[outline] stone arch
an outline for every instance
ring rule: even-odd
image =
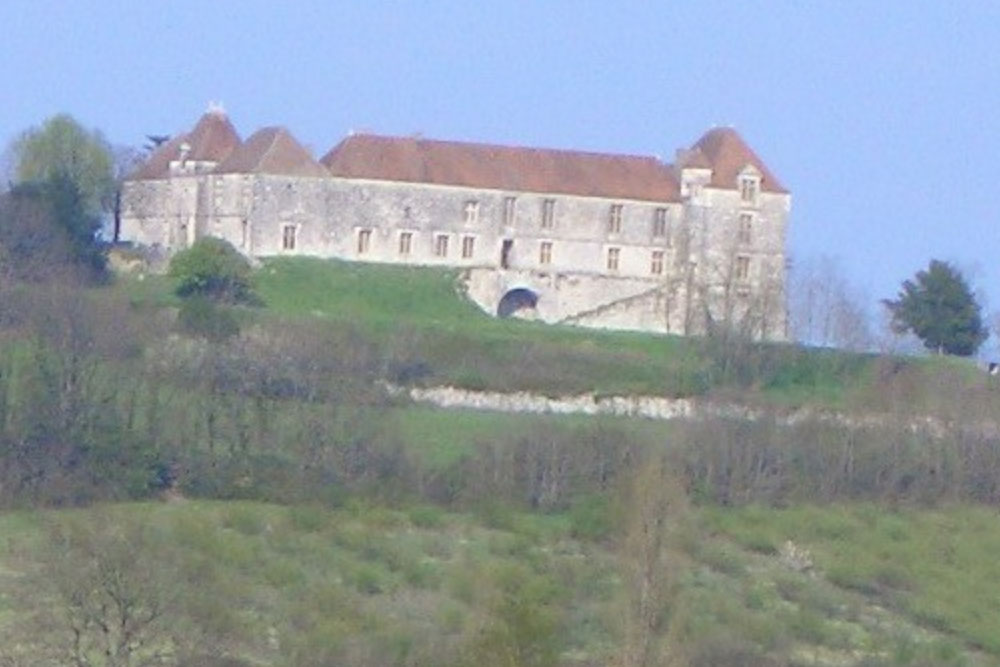
[[[538,298],[538,294],[530,289],[522,287],[518,287],[509,290],[504,294],[499,303],[497,309],[497,315],[502,318],[509,317],[515,314],[517,311],[525,309],[533,309],[537,306]]]

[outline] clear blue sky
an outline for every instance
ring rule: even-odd
[[[894,295],[900,282],[935,257],[956,262],[989,299],[989,310],[1000,310],[997,219],[1000,206],[1000,3],[892,1],[786,2],[381,2],[73,1],[5,0],[0,6],[0,82],[0,142],[62,110],[121,144],[141,144],[146,133],[173,133],[190,128],[211,99],[221,101],[244,137],[262,125],[282,124],[320,155],[352,129],[430,137],[660,155],[667,159],[713,125],[734,125],[794,193],[789,252],[800,263],[822,254],[837,257],[847,275],[873,302]]]

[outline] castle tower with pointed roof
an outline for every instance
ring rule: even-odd
[[[713,128],[667,165],[652,156],[621,155],[351,133],[318,161],[283,127],[262,128],[243,142],[222,108],[210,108],[192,128],[160,146],[126,183],[123,194],[122,239],[160,251],[166,257],[206,234],[226,239],[248,256],[306,255],[356,261],[443,266],[460,269],[469,296],[489,312],[594,327],[699,335],[714,326],[738,327],[752,337],[779,340],[786,338],[785,273],[785,232],[790,205],[790,194],[734,128]]]

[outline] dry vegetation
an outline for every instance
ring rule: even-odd
[[[157,278],[86,290],[57,283],[8,286],[0,293],[0,507],[0,635],[8,664],[101,665],[816,665],[992,664],[1000,660],[992,557],[1000,534],[990,521],[1000,500],[1000,436],[985,427],[997,405],[996,388],[963,366],[738,343],[596,333],[490,320],[456,298],[446,274],[295,262],[264,265],[256,285],[265,307],[206,306],[182,321],[175,301]],[[380,389],[383,380],[543,390],[722,395],[760,405],[770,417],[666,425],[626,420],[451,413],[412,406]],[[778,419],[788,404],[838,411],[851,419]],[[933,428],[915,428],[915,417],[931,417]]]

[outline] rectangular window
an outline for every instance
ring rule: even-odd
[[[512,226],[515,224],[516,202],[516,197],[505,197],[503,203],[503,224],[506,226]]]
[[[465,203],[464,210],[464,221],[466,225],[473,225],[477,223],[479,218],[479,202],[474,200],[470,200]]]
[[[372,231],[369,229],[363,229],[358,231],[357,244],[357,254],[365,254],[369,251]]]
[[[756,200],[758,187],[758,182],[756,178],[748,177],[744,177],[740,179],[740,184],[741,200],[745,202],[753,202]]]
[[[287,251],[293,251],[296,249],[297,233],[297,227],[294,225],[282,225],[282,250]]]
[[[652,275],[662,275],[664,268],[664,252],[660,250],[652,251],[650,271]]]
[[[448,253],[448,243],[449,239],[447,235],[440,234],[435,237],[434,254],[438,257],[447,257]]]
[[[410,256],[412,244],[412,232],[401,232],[399,238],[399,255],[404,256]]]
[[[552,256],[552,242],[546,241],[540,242],[539,257],[539,263],[543,265],[551,264]]]
[[[471,236],[465,236],[462,240],[462,258],[469,259],[473,257],[474,251],[474,246],[475,238]]]
[[[751,213],[742,213],[739,215],[738,228],[738,243],[742,245],[750,245],[752,242],[753,216]]]
[[[554,199],[544,199],[542,203],[542,210],[541,227],[546,229],[554,227],[554,219],[555,205],[556,203]]]
[[[668,222],[667,214],[668,212],[666,208],[658,208],[654,210],[653,225],[653,237],[659,239],[668,239],[668,234],[667,232],[668,228],[667,222]]]
[[[612,271],[617,271],[619,268],[620,248],[608,248],[607,253],[607,263],[606,261],[607,270]]]
[[[621,233],[622,221],[623,205],[619,204],[612,204],[609,209],[608,226],[608,232],[611,234],[617,234]]]
[[[750,258],[746,256],[737,256],[735,266],[735,271],[734,271],[736,280],[741,281],[746,281],[749,279],[750,271]]]

